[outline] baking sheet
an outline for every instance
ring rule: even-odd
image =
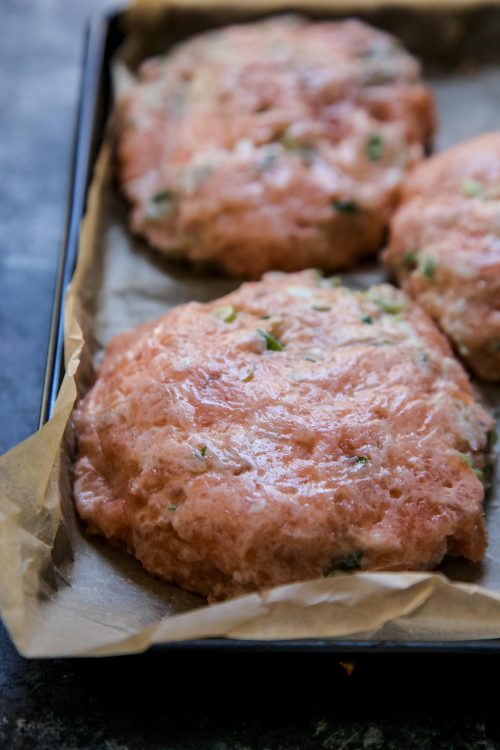
[[[487,506],[490,546],[483,565],[448,560],[441,570],[455,580],[454,584],[441,573],[358,573],[280,587],[208,607],[203,599],[150,577],[128,554],[87,536],[75,516],[71,497],[70,476],[72,437],[68,421],[78,388],[82,393],[90,384],[93,361],[98,363],[104,346],[115,333],[164,313],[169,307],[190,300],[208,300],[230,291],[238,282],[217,276],[208,276],[162,260],[141,241],[130,238],[126,223],[126,207],[114,183],[111,127],[97,165],[80,243],[78,268],[66,303],[66,350],[67,372],[51,423],[0,460],[0,612],[19,650],[28,656],[99,655],[142,651],[153,643],[210,636],[257,639],[318,638],[418,640],[456,640],[500,637],[500,495],[497,487],[490,495]],[[497,126],[500,112],[500,67],[491,66],[431,78],[439,103],[441,127],[437,143],[440,148]],[[381,273],[373,264],[343,278],[348,284],[363,285],[380,280]],[[491,386],[480,390],[490,407],[500,412],[499,389]],[[126,55],[137,54],[137,43],[125,48]]]

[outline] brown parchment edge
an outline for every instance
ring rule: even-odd
[[[183,614],[171,616],[128,636],[118,629],[114,639],[82,651],[77,643],[63,648],[56,642],[45,641],[43,648],[33,645],[27,625],[31,613],[37,609],[42,572],[51,562],[51,550],[61,522],[60,497],[58,486],[61,451],[65,449],[64,438],[77,392],[75,379],[85,341],[82,332],[82,295],[92,271],[92,247],[97,229],[101,194],[111,168],[111,151],[109,137],[101,149],[90,192],[87,212],[82,226],[77,269],[66,298],[65,313],[65,353],[67,369],[52,419],[37,432],[0,459],[0,612],[14,642],[21,653],[32,657],[137,653],[155,643],[218,636],[236,638],[267,639],[363,637],[374,639],[398,636],[409,639],[456,640],[500,637],[500,593],[474,585],[452,583],[439,573],[358,573],[285,586]],[[135,4],[167,7],[165,2],[149,0]]]

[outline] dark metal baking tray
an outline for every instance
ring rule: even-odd
[[[40,426],[50,419],[64,374],[64,297],[76,265],[80,225],[85,209],[88,189],[98,151],[102,141],[111,104],[110,60],[125,38],[123,26],[124,12],[121,8],[110,13],[96,16],[90,20],[86,31],[79,103],[75,129],[65,230],[60,254],[40,415]],[[424,11],[413,8],[390,8],[354,14],[399,35],[404,28],[403,41],[432,68],[441,66],[464,69],[471,65],[481,65],[500,61],[500,6],[486,5],[469,9]],[[219,638],[209,638],[165,644],[154,648],[172,651],[188,651],[334,653],[350,658],[370,654],[487,654],[500,653],[500,640],[442,641],[377,641],[318,639],[257,641]],[[172,41],[182,39],[194,32],[237,20],[252,20],[265,14],[226,9],[215,11],[185,9],[173,11]],[[354,13],[312,12],[308,9],[306,14],[315,17],[344,17]],[[290,10],[304,10],[299,7]]]

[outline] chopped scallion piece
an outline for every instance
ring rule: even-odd
[[[435,261],[431,258],[427,258],[429,257],[423,259],[419,267],[419,270],[421,274],[430,280],[434,279],[436,269],[436,265]]]
[[[155,203],[159,203],[171,200],[172,196],[172,191],[168,189],[164,189],[153,196],[151,200]]]
[[[412,267],[416,266],[418,261],[418,254],[416,250],[407,250],[403,257],[404,264],[407,266]]]
[[[372,316],[370,315],[364,315],[361,317],[361,321],[367,324],[373,324],[374,321]]]
[[[376,133],[371,135],[366,143],[364,151],[366,156],[370,161],[374,162],[380,160],[383,155],[384,149],[384,139],[382,135]]]
[[[341,286],[342,282],[341,277],[337,275],[332,276],[328,277],[325,280],[326,283],[333,287],[336,287]]]
[[[266,344],[266,349],[273,351],[282,351],[284,347],[282,343],[268,332],[262,329],[257,329],[258,335],[263,338]]]
[[[230,305],[224,306],[215,308],[212,312],[216,317],[224,322],[229,323],[233,322],[236,319],[238,312]]]
[[[254,375],[254,370],[252,369],[242,378],[242,382],[246,383],[249,382],[253,379]]]
[[[348,214],[355,214],[359,212],[360,208],[358,204],[354,201],[349,199],[336,199],[332,201],[332,207],[336,209],[338,212]]]
[[[484,189],[482,185],[476,181],[471,179],[467,179],[462,183],[461,190],[464,196],[469,197],[479,197],[483,195]]]
[[[406,309],[406,302],[403,300],[395,298],[396,299],[387,299],[375,297],[371,297],[372,301],[385,312],[394,315],[403,311]]]
[[[364,464],[368,463],[369,459],[367,456],[361,455],[355,455],[357,456],[352,456],[352,459],[355,463],[360,464]]]
[[[319,312],[327,312],[331,310],[331,307],[327,306],[316,305],[312,305],[312,309]]]

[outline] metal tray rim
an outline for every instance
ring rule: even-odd
[[[92,16],[88,22],[85,37],[79,100],[77,112],[69,180],[69,191],[63,240],[60,252],[39,423],[40,427],[51,418],[64,371],[64,298],[76,264],[79,230],[84,213],[88,187],[94,164],[91,144],[101,141],[104,129],[97,124],[98,90],[104,79],[108,62],[106,52],[112,25],[119,24],[125,6],[119,5],[113,9]],[[253,640],[221,638],[206,638],[158,644],[152,647],[154,651],[183,652],[193,651],[243,653],[332,653],[356,657],[369,654],[397,654],[401,655],[432,654],[437,655],[500,654],[500,639],[461,641],[397,641],[339,640],[330,638]]]

